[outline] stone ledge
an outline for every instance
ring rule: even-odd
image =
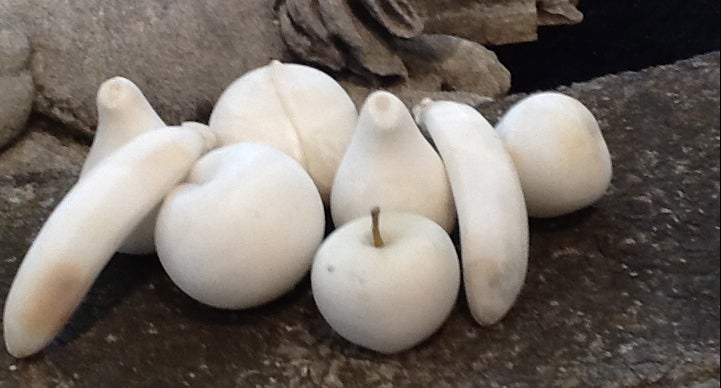
[[[646,386],[718,386],[719,356],[719,53],[712,53],[671,65],[604,77],[560,90],[582,100],[599,118],[615,163],[615,177],[609,194],[592,208],[564,218],[531,222],[531,254],[527,283],[515,307],[501,324],[485,329],[474,324],[462,299],[442,330],[417,349],[392,357],[380,356],[350,345],[332,332],[315,308],[307,281],[278,302],[252,311],[226,312],[205,308],[189,299],[173,286],[154,257],[141,258],[115,257],[55,344],[33,359],[18,361],[0,351],[0,384],[86,386],[125,385],[274,386],[411,385],[426,386]],[[0,287],[4,296],[24,253],[45,218],[73,182],[87,147],[47,134],[36,120],[27,136],[0,156]],[[493,121],[521,96],[512,96],[501,101],[482,105],[480,109]]]

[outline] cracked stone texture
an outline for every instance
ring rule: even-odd
[[[486,329],[474,324],[462,297],[442,330],[416,349],[394,356],[383,356],[352,346],[333,333],[316,310],[307,280],[281,300],[255,310],[232,312],[214,310],[195,303],[173,286],[155,257],[117,256],[111,261],[67,327],[50,347],[31,359],[17,360],[0,351],[0,386],[320,386],[470,386],[501,387],[664,386],[719,387],[719,141],[719,53],[714,53],[640,72],[612,75],[560,89],[584,102],[598,117],[614,159],[615,175],[609,194],[593,207],[564,218],[531,221],[531,250],[528,279],[516,305],[501,324]],[[5,295],[21,259],[45,218],[73,183],[88,147],[56,135],[64,133],[53,124],[34,119],[26,137],[0,155],[0,292]],[[501,101],[483,104],[480,109],[493,121],[521,96],[512,96]]]

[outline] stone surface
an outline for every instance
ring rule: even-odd
[[[21,134],[31,111],[33,99],[33,83],[29,71],[25,71],[15,75],[0,76],[0,148],[4,147],[11,141]]]
[[[498,45],[511,43],[532,41],[537,39],[538,18],[536,4],[536,0],[466,0],[462,1],[448,0],[414,0],[413,4],[424,19],[426,33],[440,33],[459,36],[484,44]]]
[[[422,33],[424,27],[422,18],[407,0],[360,0],[375,21],[382,25],[391,35],[401,38],[412,38]]]
[[[27,36],[15,28],[10,26],[7,22],[0,19],[0,75],[15,74],[27,69],[27,66],[30,53],[30,48]]]
[[[248,70],[265,65],[272,59],[289,60],[277,25],[272,1],[263,0],[199,2],[192,0],[143,2],[119,2],[107,0],[61,0],[49,2],[42,0],[0,0],[0,15],[27,33],[32,47],[31,68],[36,87],[36,107],[40,112],[90,134],[96,124],[95,96],[100,82],[120,74],[137,83],[165,121],[171,124],[187,120],[202,120],[207,118],[215,101],[225,87]]]
[[[408,67],[411,78],[407,87],[431,91],[464,91],[490,97],[500,97],[506,94],[511,86],[511,74],[498,60],[497,56],[493,52],[474,42],[464,39],[447,35],[421,35],[412,39],[396,41],[397,50]]]
[[[363,4],[344,0],[293,0],[282,2],[275,8],[273,2],[258,0],[238,2],[221,0],[205,4],[189,0],[153,3],[101,1],[80,1],[0,0],[0,14],[27,32],[32,48],[30,66],[35,84],[35,108],[41,113],[91,136],[96,124],[95,96],[99,85],[108,78],[121,75],[137,83],[163,119],[170,124],[189,120],[204,121],[221,92],[237,77],[274,59],[289,61],[296,59],[285,45],[304,61],[321,64],[324,68],[339,71],[348,69],[364,78],[363,84],[376,84],[432,92],[442,91],[436,78],[419,76],[423,73],[406,67],[404,60],[420,64],[426,55],[437,57],[447,55],[448,49],[435,52],[405,50],[402,60],[395,44],[396,36],[408,36],[420,31],[420,18],[405,0],[367,1]],[[491,96],[498,95],[498,85],[509,85],[508,72],[488,72],[488,63],[495,62],[492,67],[502,67],[494,55],[475,43],[452,44],[459,57],[466,55],[475,59],[476,63],[467,62],[479,82],[467,83],[467,89],[455,84],[450,89]],[[439,66],[434,70],[443,71],[446,80],[461,80],[469,71],[467,67]]]
[[[425,25],[424,32],[454,35],[466,38],[482,44],[498,45],[532,41],[537,39],[537,26],[542,25],[554,25],[575,24],[582,21],[583,16],[576,7],[578,0],[417,0],[409,0],[421,16]]]
[[[584,102],[599,119],[615,163],[615,176],[610,193],[593,207],[564,218],[531,222],[531,252],[527,283],[515,307],[500,324],[486,329],[474,324],[462,297],[443,329],[419,347],[397,356],[381,356],[350,345],[334,334],[316,310],[307,280],[282,300],[252,311],[226,312],[203,307],[182,294],[164,274],[156,258],[114,257],[64,332],[47,350],[30,360],[16,360],[0,351],[0,386],[331,386],[485,386],[489,387],[680,386],[719,386],[719,325],[719,226],[719,53],[715,53],[640,72],[614,75],[560,89]],[[5,295],[22,257],[47,215],[73,183],[88,147],[51,135],[62,132],[36,121],[30,134],[0,156],[0,294]],[[515,96],[480,106],[493,123],[513,103],[523,97]]]
[[[0,149],[5,146],[22,132],[32,107],[33,95],[33,85],[32,78],[27,70],[30,50],[27,38],[23,33],[0,19]]]
[[[349,94],[358,107],[361,107],[366,97],[376,89],[385,89],[397,95],[410,107],[427,97],[438,99],[448,99],[476,106],[505,95],[510,88],[511,74],[498,60],[494,53],[480,45],[461,38],[445,35],[422,35],[406,40],[397,40],[395,52],[403,59],[408,71],[408,79],[401,83],[374,83],[364,79],[345,77],[339,81]]]
[[[302,60],[318,66],[336,71],[347,70],[362,77],[366,83],[375,82],[402,88],[414,88],[414,84],[434,82],[439,76],[450,80],[462,78],[478,81],[454,84],[450,89],[464,91],[486,96],[495,96],[506,93],[510,84],[509,74],[493,53],[481,46],[478,42],[498,44],[534,40],[537,24],[569,24],[581,22],[583,16],[575,7],[575,1],[563,0],[544,0],[537,3],[533,0],[511,1],[454,1],[364,0],[359,2],[346,0],[283,0],[278,8],[282,35],[291,50]],[[414,71],[411,67],[433,67],[423,65],[430,59],[447,56],[449,51],[454,51],[457,59],[468,57],[461,67],[435,66],[434,72]],[[437,87],[421,89],[431,92],[444,91],[439,82]],[[492,63],[494,68],[503,68],[503,71],[489,71],[487,64]],[[425,23],[431,24],[428,28],[423,28]]]
[[[539,0],[537,3],[537,8],[539,23],[539,25],[559,25],[576,24],[583,21],[584,15],[576,8],[578,1],[576,0]]]

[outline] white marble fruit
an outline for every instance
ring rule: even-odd
[[[556,217],[579,210],[595,202],[603,196],[610,184],[612,176],[612,164],[610,154],[596,120],[591,112],[582,104],[574,98],[557,93],[541,93],[530,96],[519,102],[506,113],[496,127],[515,163],[523,188],[529,215],[533,217]]]
[[[323,237],[325,222],[323,203],[311,178],[295,160],[274,148],[256,143],[241,143],[213,150],[196,163],[185,183],[168,195],[161,208],[156,229],[157,252],[163,266],[171,278],[182,290],[195,299],[210,306],[228,309],[250,308],[271,301],[293,288],[310,269],[313,256]]]
[[[527,268],[529,245],[528,219],[521,185],[512,160],[498,135],[481,114],[469,106],[452,102],[433,102],[427,99],[415,111],[418,123],[428,131],[445,163],[458,214],[463,275],[467,302],[474,318],[480,325],[490,325],[502,319],[515,302],[524,282]]]
[[[215,140],[211,132],[185,128],[166,128],[143,133],[101,161],[81,179],[77,183],[54,210],[40,231],[19,268],[6,301],[3,319],[5,343],[9,353],[18,358],[29,356],[45,347],[66,323],[100,272],[135,226],[155,207],[160,203],[165,195],[183,179],[197,159],[212,146]]]
[[[384,211],[373,221],[371,216],[361,217],[339,228],[326,239],[317,252],[311,274],[313,295],[320,312],[333,329],[350,342],[383,353],[396,353],[410,348],[428,338],[443,324],[455,304],[460,284],[460,270],[454,245],[444,230],[434,222],[419,215]]]
[[[338,227],[358,217],[365,216],[374,205],[386,210],[415,213],[431,219],[450,232],[455,224],[455,212],[452,195],[442,160],[421,133],[404,104],[395,96],[387,92],[375,92],[368,97],[362,109],[355,133],[338,169],[331,196],[331,211],[334,223]]]
[[[357,120],[357,110],[349,96],[338,83],[325,73],[311,67],[294,64],[283,64],[274,60],[267,66],[251,71],[232,83],[223,93],[217,102],[211,115],[209,125],[217,134],[221,146],[242,142],[257,142],[271,146],[291,156],[306,169],[317,186],[324,201],[328,201],[333,180],[339,163],[347,147]]]
[[[105,81],[99,88],[97,96],[98,124],[93,142],[81,172],[81,178],[86,176],[88,172],[109,155],[141,134],[157,128],[164,128],[166,125],[154,110],[141,91],[132,81],[122,77],[115,77]],[[154,237],[155,220],[158,208],[151,210],[121,245],[118,251],[122,253],[141,255],[155,252]]]

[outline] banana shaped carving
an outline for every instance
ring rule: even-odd
[[[3,320],[5,342],[9,353],[18,358],[26,357],[43,349],[64,326],[103,268],[124,240],[145,216],[162,201],[163,197],[184,178],[197,159],[214,145],[214,137],[210,132],[191,128],[164,128],[143,133],[102,160],[82,177],[55,209],[41,229],[19,268],[6,301]]]
[[[521,185],[512,160],[499,136],[481,114],[469,106],[451,102],[433,102],[427,99],[415,111],[417,121],[430,133],[446,166],[457,211],[460,230],[462,267],[466,295],[471,312],[477,322],[482,325],[490,325],[502,319],[514,303],[524,283],[527,268],[529,235],[527,214]]]

